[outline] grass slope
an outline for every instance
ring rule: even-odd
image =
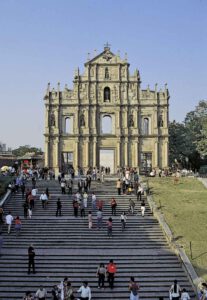
[[[183,246],[195,269],[199,276],[201,276],[207,280],[207,190],[197,179],[191,178],[180,178],[177,184],[174,183],[172,178],[149,178],[149,186],[153,195],[153,197],[159,208],[164,214],[165,218],[173,233],[175,239],[179,244]],[[190,240],[192,243],[192,259],[190,253]]]

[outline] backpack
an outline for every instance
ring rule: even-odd
[[[131,291],[134,296],[137,296],[138,294],[139,286],[135,283],[133,283],[131,287]]]
[[[115,264],[109,264],[108,268],[108,272],[111,273],[115,274],[116,272],[116,268]]]

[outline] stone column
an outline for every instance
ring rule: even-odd
[[[168,167],[168,149],[169,151],[168,147],[169,149],[168,145],[168,141],[165,141],[164,144],[164,167]]]
[[[76,172],[78,170],[79,160],[79,145],[78,141],[75,141],[75,154],[74,152],[75,156],[74,154],[75,161],[74,163],[75,167]]]
[[[124,145],[124,157],[125,159],[124,158],[125,163],[125,167],[128,167],[128,138],[125,138]]]
[[[159,151],[158,146],[159,148],[159,142],[157,141],[155,141],[154,148],[154,166],[156,169],[159,165]]]
[[[137,168],[138,166],[138,141],[135,141],[134,144],[134,167]]]
[[[91,167],[96,167],[97,165],[97,143],[96,138],[94,138],[93,143],[93,166]]]
[[[45,167],[49,167],[50,163],[49,158],[49,137],[45,137],[45,158],[44,163]]]
[[[90,140],[86,139],[85,146],[85,167],[88,168],[89,166],[89,141]]]
[[[60,140],[56,139],[55,144],[55,167],[58,168],[59,168],[59,141]]]
[[[117,166],[115,166],[120,168],[121,164],[120,159],[120,143],[122,142],[118,141],[117,144]]]

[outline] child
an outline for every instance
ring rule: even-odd
[[[190,297],[185,288],[183,288],[181,295],[181,300],[190,300]]]
[[[88,216],[88,221],[89,223],[88,222],[89,229],[92,229],[92,215],[91,211],[89,211]]]

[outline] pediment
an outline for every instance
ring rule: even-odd
[[[116,55],[112,52],[111,52],[110,48],[106,48],[105,50],[98,55],[96,56],[92,59],[85,63],[85,67],[86,66],[89,64],[102,64],[119,63],[126,63],[126,61],[122,60],[121,60],[119,55]]]

